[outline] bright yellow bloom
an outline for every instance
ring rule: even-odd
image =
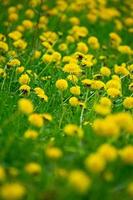
[[[27,164],[26,163],[25,170],[26,172],[32,175],[36,175],[40,173],[41,171],[41,167],[38,163],[32,162]]]
[[[20,99],[18,102],[18,107],[21,112],[25,114],[27,114],[27,115],[32,113],[34,108],[32,102],[30,100],[26,99],[22,98],[24,99]]]
[[[41,115],[36,113],[34,113],[30,115],[28,119],[30,123],[34,126],[39,127],[39,128],[43,126],[43,119]]]
[[[83,129],[78,126],[75,124],[68,124],[64,127],[64,131],[66,135],[71,136],[77,135],[78,137],[82,138],[84,134]]]
[[[95,106],[94,104],[94,109],[96,113],[101,115],[105,116],[111,113],[111,108],[110,107],[98,104],[96,104]]]
[[[30,81],[30,77],[26,74],[22,74],[19,78],[19,82],[21,85],[28,84]]]
[[[68,178],[68,180],[70,184],[76,191],[80,193],[83,193],[88,192],[86,191],[90,188],[91,184],[91,180],[90,179],[84,171],[80,170],[72,170],[69,175]]]
[[[88,45],[87,47],[86,43],[80,42],[77,44],[77,51],[78,51],[82,53],[87,54],[88,50]]]
[[[94,173],[99,173],[103,171],[105,169],[106,163],[103,157],[99,154],[92,154],[90,155],[86,158],[85,163],[87,169]]]
[[[70,105],[74,107],[78,106],[79,105],[79,101],[77,97],[71,97],[69,100]]]
[[[33,28],[33,22],[29,20],[25,20],[22,22],[22,26],[23,25],[25,29],[29,29]]]
[[[133,97],[126,97],[123,102],[123,106],[128,109],[132,109],[133,107]]]
[[[78,77],[74,75],[69,75],[68,74],[67,79],[74,83],[77,83],[78,81]]]
[[[110,97],[115,98],[116,98],[120,96],[121,96],[121,91],[116,88],[109,88],[108,90],[107,88],[107,93]]]
[[[10,183],[3,185],[1,189],[1,194],[2,198],[6,199],[7,200],[16,200],[21,198],[25,195],[26,191],[25,187],[21,184],[19,183]]]
[[[9,67],[15,67],[20,65],[21,64],[20,60],[16,59],[13,59],[11,60],[7,63],[8,68]]]
[[[74,86],[70,88],[70,92],[74,95],[80,95],[81,91],[80,93],[80,87],[78,86]]]
[[[7,52],[9,48],[8,49],[8,44],[2,41],[0,41],[0,52],[1,50]]]
[[[98,153],[107,161],[112,161],[116,160],[118,154],[116,148],[109,144],[105,144],[101,145],[98,149]]]
[[[24,67],[22,66],[16,68],[16,73],[22,73],[24,71]]]
[[[56,147],[48,147],[45,151],[46,156],[52,159],[57,159],[61,158],[63,154],[61,150],[62,149],[60,149]]]
[[[64,79],[60,79],[56,81],[56,86],[59,90],[63,91],[67,89],[68,88],[68,84],[66,80]]]
[[[25,94],[29,93],[31,88],[29,88],[31,87],[25,84],[21,86],[20,86],[19,90],[23,92]]]
[[[121,150],[120,149],[120,154],[121,158],[125,163],[130,164],[132,165],[133,163],[133,146],[131,145],[129,145],[125,147]]]
[[[109,118],[105,119],[96,119],[93,123],[93,128],[96,134],[100,136],[111,137],[115,137],[119,136],[120,131],[119,127],[116,122],[112,119],[108,119]]]
[[[36,139],[38,136],[38,132],[34,130],[29,130],[31,129],[27,130],[24,134],[24,137],[27,139]]]
[[[18,31],[12,31],[14,32],[10,32],[8,35],[11,39],[16,40],[20,39],[22,37],[22,33]]]
[[[102,68],[101,66],[100,72],[103,76],[107,76],[107,77],[111,75],[111,70],[107,67],[103,66]]]
[[[111,100],[109,98],[105,97],[101,97],[100,100],[100,104],[104,106],[109,106],[109,108],[112,104]]]
[[[27,45],[27,41],[26,43],[23,39],[18,39],[20,40],[17,40],[13,43],[14,47],[15,47],[22,50],[26,49]]]
[[[97,38],[93,36],[92,36],[88,38],[88,43],[91,48],[95,49],[99,49],[100,47],[100,46],[99,42]]]
[[[71,74],[78,75],[83,71],[81,70],[80,66],[75,63],[68,63],[70,64],[66,64],[63,69],[63,71]]]

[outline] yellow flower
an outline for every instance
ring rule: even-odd
[[[70,88],[70,92],[74,95],[80,95],[81,91],[80,93],[80,87],[78,86],[74,86]]]
[[[18,14],[14,12],[14,13],[9,14],[9,18],[8,16],[9,21],[13,22],[18,20],[19,18]]]
[[[26,74],[22,74],[19,79],[19,83],[22,85],[27,84],[30,82],[30,79],[28,75]]]
[[[107,93],[110,97],[115,98],[119,97],[120,95],[121,97],[121,91],[119,89],[115,88],[109,88],[108,90],[107,88]]]
[[[56,81],[56,86],[59,90],[63,91],[67,89],[68,88],[68,84],[66,80],[64,79],[60,79]]]
[[[75,27],[74,25],[70,31],[70,33],[75,39],[79,40],[78,39],[83,37],[83,38],[87,36],[88,32],[87,28],[83,26],[79,26],[75,25]]]
[[[14,32],[10,32],[8,35],[11,39],[16,40],[20,39],[22,37],[22,33],[18,31],[12,31]]]
[[[27,139],[36,139],[38,136],[38,132],[34,130],[29,130],[31,129],[27,130],[24,134],[24,137]]]
[[[76,65],[78,64],[71,62],[73,63],[66,64],[63,69],[63,71],[71,74],[78,75],[82,72],[82,71],[79,65]]]
[[[118,74],[126,76],[129,75],[129,72],[126,68],[125,64],[124,62],[121,66],[115,65],[114,68],[115,73]]]
[[[26,163],[25,170],[26,172],[32,175],[36,175],[40,173],[41,171],[41,167],[38,163],[32,162],[27,164]]]
[[[99,114],[104,116],[110,114],[111,112],[111,108],[110,107],[98,104],[97,104],[93,106],[95,107],[94,108],[95,112]]]
[[[79,105],[79,101],[77,97],[71,97],[69,100],[70,105],[74,107],[78,106]]]
[[[132,134],[133,132],[133,118],[131,114],[129,113],[123,112],[119,112],[121,113],[117,113],[113,115],[108,116],[107,118],[110,120],[114,120],[114,121],[120,129],[126,131],[128,133]]]
[[[79,42],[77,45],[77,51],[78,51],[85,54],[88,52],[88,46],[83,42]]]
[[[34,11],[31,9],[27,9],[25,13],[25,14],[28,18],[32,19],[35,15]]]
[[[17,57],[17,52],[15,50],[12,50],[8,51],[8,53],[9,57],[13,58]]]
[[[18,25],[16,28],[17,31],[18,29],[18,31],[23,33],[24,31],[24,27],[22,25]]]
[[[23,25],[25,29],[29,29],[33,28],[33,22],[29,20],[25,20],[22,22],[22,26]]]
[[[132,91],[133,91],[133,84],[132,82],[129,86],[129,90]]]
[[[129,46],[125,45],[120,45],[122,46],[118,46],[118,51],[122,54],[126,54],[131,55],[132,54],[132,50]]]
[[[1,64],[6,62],[6,57],[5,57],[1,55],[0,56],[0,62]]]
[[[101,172],[105,169],[106,163],[103,157],[99,154],[92,154],[88,156],[85,160],[85,164],[87,169],[94,173],[100,173]]]
[[[69,35],[66,37],[67,43],[74,43],[75,42],[75,38],[73,36]]]
[[[23,92],[25,94],[29,93],[31,88],[29,88],[31,87],[25,84],[21,86],[20,86],[19,90]]]
[[[63,154],[61,150],[62,149],[60,149],[56,147],[48,147],[45,151],[46,156],[52,159],[57,159],[61,158]]]
[[[91,88],[95,90],[105,89],[103,88],[105,88],[105,84],[101,81],[99,80],[93,80],[91,84]]]
[[[109,34],[111,43],[112,46],[115,47],[115,48],[119,46],[122,41],[122,40],[118,34],[113,32]]]
[[[99,49],[100,47],[100,46],[99,42],[97,38],[93,36],[92,36],[88,38],[88,43],[91,48],[95,49]]]
[[[4,34],[0,33],[0,41],[6,41],[6,36]]]
[[[44,121],[44,123],[52,121],[53,119],[52,115],[48,113],[44,113],[40,115],[43,117]]]
[[[68,20],[70,21],[72,25],[79,25],[80,21],[79,22],[79,18],[75,17],[72,17]]]
[[[132,166],[133,162],[133,146],[131,145],[129,145],[125,147],[121,150],[120,151],[120,156],[123,161],[128,164],[131,164]]]
[[[111,75],[111,70],[107,67],[103,66],[102,68],[101,66],[100,72],[102,75],[103,76],[107,76],[107,77]]]
[[[120,132],[119,126],[116,123],[114,119],[110,118],[107,118],[103,119],[95,119],[95,121],[93,123],[93,129],[97,135],[101,136],[110,137],[118,137]]]
[[[42,88],[38,87],[37,87],[35,88],[34,89],[34,90],[37,95],[41,95],[45,94],[44,90]]]
[[[66,135],[71,136],[77,135],[78,137],[82,138],[84,134],[83,129],[78,126],[75,124],[68,124],[64,127],[64,131]]]
[[[39,127],[39,128],[43,126],[43,119],[41,115],[36,113],[34,113],[30,115],[28,119],[30,123],[34,126]]]
[[[68,80],[74,83],[77,83],[78,81],[78,80],[77,76],[73,75],[68,75],[67,78]]]
[[[16,73],[22,73],[24,71],[24,67],[22,66],[16,68]]]
[[[55,62],[59,62],[61,59],[61,54],[60,53],[55,51],[54,53],[53,51],[52,57],[52,61]]]
[[[40,58],[41,54],[41,51],[37,50],[36,50],[33,55],[33,59],[36,59]]]
[[[110,99],[106,97],[101,97],[100,99],[100,103],[102,106],[106,106],[111,107],[112,103]]]
[[[9,67],[15,67],[20,65],[21,64],[20,60],[16,59],[13,59],[11,60],[7,63],[8,68]]]
[[[107,161],[112,161],[116,160],[118,154],[116,148],[109,144],[105,144],[101,145],[98,149],[98,153]]]
[[[68,48],[67,44],[63,43],[62,42],[59,46],[59,50],[62,51],[67,51],[68,49]]]
[[[7,52],[9,48],[8,49],[8,44],[2,41],[0,41],[0,51],[4,51]]]
[[[82,84],[88,87],[91,87],[93,81],[89,79],[84,79],[83,81],[82,79]]]
[[[51,63],[52,61],[52,55],[48,54],[46,54],[42,56],[42,61],[45,62]]]
[[[126,97],[123,102],[123,106],[128,109],[132,109],[133,107],[133,97]]]
[[[17,41],[13,42],[14,47],[16,47],[16,48],[24,50],[27,46],[27,42],[26,42],[22,39],[18,39],[20,40],[15,40]]]
[[[21,184],[19,183],[8,183],[4,185],[3,185],[1,189],[1,194],[2,198],[6,199],[7,200],[16,200],[21,198],[25,195],[26,191],[25,187]]]
[[[20,99],[18,102],[18,107],[21,112],[28,115],[32,113],[34,108],[32,102],[30,100],[26,99],[22,98],[24,99]]]
[[[68,178],[68,180],[70,184],[76,191],[80,193],[84,193],[88,191],[87,190],[90,188],[91,184],[91,181],[87,174],[83,171],[81,170],[72,170],[69,175]]]
[[[127,67],[130,72],[132,73],[133,71],[133,64],[132,64]]]
[[[6,73],[4,69],[2,68],[0,68],[0,77],[6,77]]]
[[[109,90],[109,88],[121,89],[121,83],[118,76],[113,76],[113,79],[108,81],[106,84],[106,86]]]
[[[44,102],[48,102],[48,96],[44,94],[40,94],[42,95],[37,95],[40,99],[46,101]]]

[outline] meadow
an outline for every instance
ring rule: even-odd
[[[129,200],[133,199],[133,0],[22,0],[0,0],[0,200]]]

